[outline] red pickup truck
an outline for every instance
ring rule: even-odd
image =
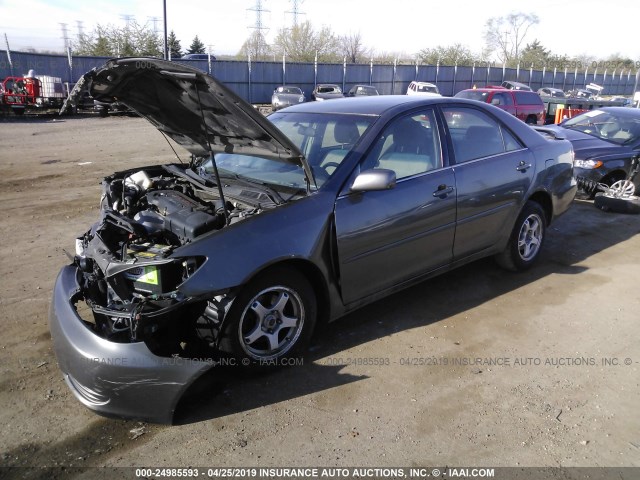
[[[531,91],[515,90],[498,87],[486,88],[469,89],[458,92],[455,97],[471,99],[489,103],[498,107],[512,114],[521,120],[528,124],[536,125],[544,125],[545,117],[545,108],[540,96],[536,93]]]

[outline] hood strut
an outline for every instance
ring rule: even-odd
[[[219,194],[221,202],[222,202],[225,219],[225,224],[228,226],[230,222],[230,218],[223,190],[221,181],[216,162],[215,157],[210,141],[209,136],[205,135],[207,139],[207,143],[211,160],[213,167]],[[207,129],[203,109],[200,97],[200,93],[197,84],[197,77],[193,76],[193,84],[196,91],[201,117],[203,129],[206,135]]]

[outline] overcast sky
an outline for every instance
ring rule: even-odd
[[[636,0],[573,0],[493,1],[365,0],[300,0],[301,21],[309,20],[317,28],[327,25],[338,35],[360,33],[365,45],[380,53],[397,53],[411,56],[424,48],[462,43],[478,54],[484,45],[483,32],[486,20],[514,12],[535,13],[541,21],[528,32],[527,43],[536,39],[554,53],[575,56],[585,54],[603,59],[615,53],[640,61],[640,41],[637,36],[640,13],[640,3]],[[70,38],[77,35],[79,20],[86,32],[91,31],[96,23],[122,25],[124,16],[132,15],[139,24],[156,20],[158,29],[162,31],[162,0],[113,0],[105,2],[70,0],[0,0],[0,34],[6,34],[12,50],[23,50],[29,47],[50,50],[63,50],[62,29],[60,23],[66,23]],[[174,30],[184,50],[196,35],[218,55],[238,53],[256,21],[256,0],[167,0],[168,30]],[[263,0],[262,23],[267,29],[267,38],[270,42],[280,29],[292,23],[292,0]],[[1,38],[0,51],[5,49],[4,38]]]

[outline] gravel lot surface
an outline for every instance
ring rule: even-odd
[[[331,325],[317,338],[304,365],[250,378],[210,378],[180,405],[173,427],[99,417],[82,406],[68,390],[55,361],[46,317],[55,275],[67,261],[62,249],[73,251],[74,238],[96,220],[100,179],[113,171],[176,160],[162,136],[143,119],[127,117],[43,118],[0,119],[0,438],[0,466],[343,466],[640,466],[640,330],[639,313],[640,217],[602,213],[589,202],[577,199],[568,213],[551,226],[540,264],[525,274],[508,274],[486,259],[426,282],[367,307]]]

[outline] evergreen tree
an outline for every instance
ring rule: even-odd
[[[177,38],[173,30],[172,30],[168,36],[167,40],[167,44],[170,54],[170,58],[174,59],[179,58],[182,56],[181,46],[180,42]]]
[[[196,35],[193,40],[187,52],[187,53],[192,54],[202,54],[206,53],[205,50],[205,46],[200,40],[198,36]]]

